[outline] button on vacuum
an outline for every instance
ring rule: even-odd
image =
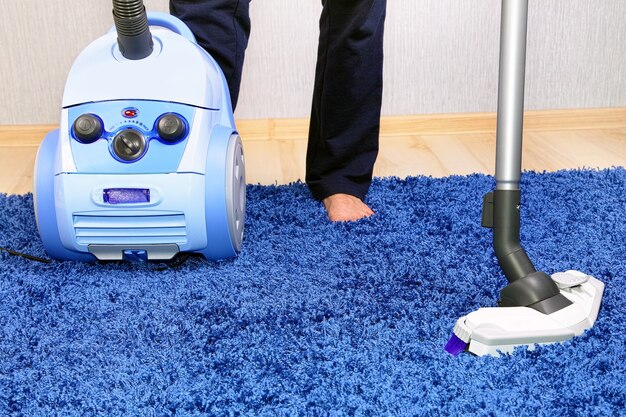
[[[98,117],[93,114],[83,114],[76,119],[73,125],[74,136],[80,141],[84,143],[92,143],[101,137],[103,132],[103,124],[99,117]]]
[[[165,140],[169,142],[173,142],[177,141],[181,139],[185,136],[186,132],[186,127],[185,123],[181,117],[176,114],[172,113],[166,113],[159,118],[157,122],[157,132],[160,137]]]
[[[116,156],[122,160],[131,162],[140,158],[144,153],[146,146],[146,140],[144,136],[138,132],[132,129],[127,129],[119,132],[113,139],[113,149]]]

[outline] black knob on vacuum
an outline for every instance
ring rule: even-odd
[[[146,148],[146,140],[144,136],[138,132],[132,129],[127,129],[119,132],[113,139],[113,149],[116,155],[117,156],[124,161],[134,161],[142,156]]]
[[[181,117],[173,113],[166,113],[159,118],[157,122],[157,132],[160,137],[165,140],[169,142],[173,142],[177,141],[181,139],[185,136],[186,132],[186,126],[184,122]]]
[[[83,114],[76,119],[73,125],[74,136],[80,141],[84,143],[92,143],[101,137],[103,132],[103,124],[99,117],[92,114]]]

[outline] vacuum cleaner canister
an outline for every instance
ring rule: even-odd
[[[184,23],[168,14],[146,13],[142,1],[123,1],[113,0],[115,27],[107,34],[93,42],[80,54],[69,73],[64,92],[60,128],[47,134],[38,151],[34,177],[35,214],[40,235],[46,250],[51,257],[61,260],[168,260],[180,252],[199,253],[211,260],[233,257],[240,251],[243,235],[245,208],[245,180],[242,144],[235,127],[227,84],[217,63],[196,42],[192,33]]]

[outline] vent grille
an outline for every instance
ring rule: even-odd
[[[112,216],[77,214],[73,216],[74,230],[78,244],[133,244],[185,244],[187,240],[185,217],[182,213],[133,216]]]

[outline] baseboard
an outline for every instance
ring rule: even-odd
[[[458,113],[453,114],[386,116],[381,118],[381,137],[413,135],[436,135],[494,133],[496,129],[496,113]],[[524,121],[524,131],[580,130],[585,129],[626,128],[626,108],[607,108],[605,109],[582,109],[526,111]],[[304,139],[307,137],[309,119],[304,118],[299,119],[259,119],[237,120],[237,127],[244,141]],[[0,146],[38,146],[47,132],[58,127],[55,125],[0,125]]]
[[[430,135],[491,133],[496,132],[496,125],[497,117],[495,113],[458,113],[452,114],[386,116],[381,118],[381,136]],[[524,127],[525,131],[542,131],[614,128],[626,127],[626,108],[607,108],[603,109],[538,110],[525,112]],[[263,119],[261,120],[240,120],[237,125],[243,138],[250,140],[271,138],[276,140],[297,139],[303,139],[307,137],[309,119]]]

